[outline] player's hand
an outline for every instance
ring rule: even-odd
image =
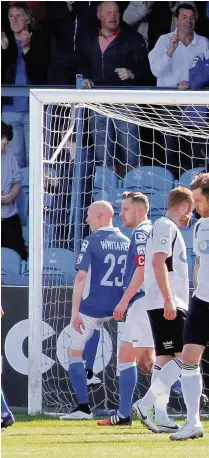
[[[73,10],[73,4],[76,2],[74,1],[69,1],[65,2],[67,3],[68,10],[71,11]]]
[[[177,87],[179,90],[185,90],[189,88],[189,82],[187,81],[183,81],[179,83]]]
[[[124,68],[116,68],[115,71],[118,75],[121,80],[124,81],[128,79],[133,79],[134,77],[134,75],[131,71],[131,70]]]
[[[175,319],[177,314],[176,307],[172,300],[170,299],[164,301],[164,315],[163,315],[165,319],[169,320],[173,320]]]
[[[12,203],[13,202],[13,198],[11,194],[7,194],[9,195],[1,195],[1,204],[4,205],[8,205]]]
[[[1,46],[3,50],[6,50],[8,48],[9,42],[9,41],[5,33],[5,32],[2,31],[1,34]]]
[[[78,315],[72,316],[72,325],[73,327],[78,333],[83,334],[83,330],[85,330],[85,326],[82,318],[80,314],[76,314]]]
[[[179,38],[175,33],[171,38],[170,43],[170,47],[167,54],[168,54],[169,57],[171,57],[177,48],[179,44]]]
[[[28,31],[24,30],[21,34],[22,45],[23,51],[27,51],[29,50],[32,36],[32,32],[29,33]]]
[[[84,89],[91,89],[94,85],[93,81],[89,79],[84,79],[83,83]]]
[[[117,321],[119,321],[123,319],[124,314],[127,309],[128,305],[127,303],[121,301],[120,303],[119,301],[119,303],[114,310],[113,314],[113,318]]]

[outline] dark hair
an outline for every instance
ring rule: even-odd
[[[13,127],[10,125],[5,124],[2,120],[1,122],[1,138],[2,140],[5,136],[9,142],[10,141],[13,139]]]
[[[192,4],[188,3],[180,3],[176,9],[175,13],[175,17],[177,17],[178,18],[180,10],[181,9],[192,10],[194,13],[196,17],[197,15],[197,13],[196,9]]]
[[[13,8],[23,9],[21,10],[23,10],[25,14],[27,14],[28,17],[30,22],[28,23],[32,24],[34,20],[33,17],[32,11],[28,4],[25,2],[17,2],[13,4],[12,4],[9,9],[10,11],[12,7]]]
[[[201,173],[194,178],[190,186],[190,190],[192,191],[197,189],[200,188],[202,193],[206,198],[207,199],[209,199],[209,173]]]

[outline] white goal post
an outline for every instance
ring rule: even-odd
[[[44,106],[56,105],[72,107],[72,113],[81,107],[96,111],[100,114],[107,115],[112,119],[121,119],[131,123],[135,123],[140,126],[150,127],[166,134],[200,137],[208,143],[209,133],[209,122],[204,120],[200,114],[201,122],[197,120],[200,107],[209,107],[209,91],[144,90],[125,90],[119,89],[113,90],[45,89],[30,89],[30,153],[29,190],[30,194],[29,217],[29,338],[28,353],[29,361],[28,384],[28,414],[34,415],[42,412],[42,320],[43,290],[42,277],[44,248],[43,243],[43,217],[44,195],[44,180],[43,165],[52,163],[73,131],[74,114],[72,114],[70,125],[60,145],[55,150],[51,158],[43,158],[44,142]],[[165,113],[165,107],[177,107],[191,106],[197,118],[192,117],[190,130],[177,119],[175,110]],[[78,251],[78,246],[74,249]]]

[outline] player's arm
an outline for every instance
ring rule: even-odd
[[[196,255],[194,267],[193,272],[193,283],[194,289],[196,289],[198,285],[198,279],[197,281],[198,272],[200,265],[200,256],[198,256]]]
[[[82,328],[85,329],[83,321],[79,311],[82,297],[86,281],[88,270],[91,263],[92,254],[91,253],[91,246],[89,238],[84,239],[82,244],[81,251],[78,257],[75,268],[76,268],[77,272],[74,283],[73,291],[72,306],[72,316],[71,323],[76,331],[82,334]]]
[[[121,300],[115,309],[113,313],[113,316],[115,320],[122,320],[125,312],[128,307],[128,305],[130,301],[140,288],[142,285],[144,281],[144,264],[143,266],[137,267],[136,268],[134,272],[133,276],[129,285],[125,291]]]
[[[171,320],[176,318],[176,308],[174,304],[173,304],[171,288],[170,287],[168,275],[168,270],[166,264],[166,260],[168,256],[168,254],[163,252],[158,252],[153,254],[152,264],[156,280],[159,288],[164,300],[164,316],[167,320]]]
[[[85,327],[82,319],[79,313],[80,305],[85,285],[86,281],[87,272],[80,270],[79,269],[76,275],[73,289],[72,308],[72,325],[76,331],[82,334],[82,328],[85,329]]]

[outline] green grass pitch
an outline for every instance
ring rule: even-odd
[[[209,458],[209,421],[204,421],[205,435],[202,439],[191,440],[180,442],[174,442],[169,440],[169,435],[165,434],[154,434],[150,432],[136,419],[133,423],[131,427],[98,427],[95,420],[89,421],[61,421],[57,419],[41,418],[36,418],[17,415],[15,424],[2,432],[2,457],[13,458],[27,457],[28,458],[75,458],[73,457],[82,458],[147,458],[151,457],[160,458]]]

